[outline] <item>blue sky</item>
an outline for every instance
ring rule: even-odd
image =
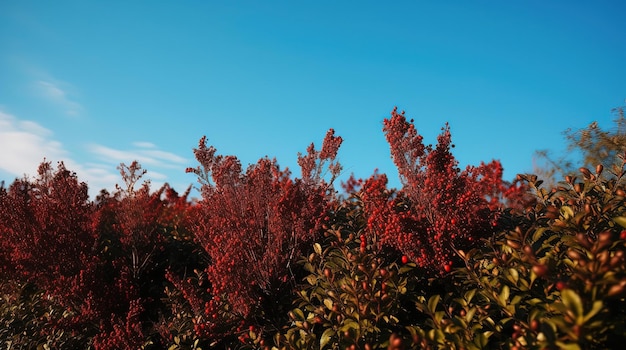
[[[595,120],[608,127],[612,122],[611,108],[623,105],[626,97],[626,5],[619,1],[133,1],[0,1],[0,178],[9,182],[25,174],[34,175],[41,159],[62,160],[90,185],[92,195],[120,180],[115,166],[139,159],[156,186],[166,181],[181,191],[196,180],[183,169],[196,165],[192,151],[203,134],[221,153],[238,155],[244,166],[267,154],[299,176],[296,158],[312,141],[319,145],[329,127],[345,139],[339,154],[345,173],[367,178],[375,169],[388,174],[393,187],[400,185],[382,131],[382,121],[396,105],[411,117],[427,143],[434,143],[445,121],[451,124],[455,153],[462,167],[498,158],[504,165],[506,179],[533,169],[533,153],[538,149],[563,149],[563,129],[583,127]]]

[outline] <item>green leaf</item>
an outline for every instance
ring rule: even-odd
[[[541,238],[543,234],[547,229],[548,228],[543,227],[539,227],[541,228],[536,229],[532,237],[533,241],[537,241]]]
[[[303,311],[298,308],[294,308],[296,309],[293,309],[293,312],[296,317],[296,319],[300,321],[304,321],[305,319]]]
[[[321,256],[322,250],[321,245],[319,243],[315,243],[314,245],[314,249],[315,253],[320,254]]]
[[[312,274],[310,275],[309,275],[305,278],[308,284],[313,285],[315,285],[317,282],[317,276]]]
[[[499,300],[502,305],[507,305],[507,300],[509,299],[510,291],[509,287],[506,285],[505,284],[502,288],[502,290],[499,296]]]
[[[445,335],[444,332],[438,329],[432,331],[434,331],[434,337],[433,337],[436,343],[437,342],[439,344],[443,344],[445,339]]]
[[[555,343],[558,345],[559,349],[570,350],[581,350],[580,346],[576,343],[566,343],[558,341]]]
[[[474,306],[467,311],[465,318],[466,322],[470,322],[474,316],[474,315],[477,310]]]
[[[617,217],[613,218],[613,222],[614,221],[618,224],[624,228],[626,228],[626,217],[622,216]]]
[[[602,300],[598,300],[593,303],[592,309],[585,316],[582,322],[586,322],[592,318],[602,310],[604,306],[604,304]]]
[[[438,303],[440,299],[440,295],[436,294],[438,295],[433,295],[433,296],[429,298],[428,305],[428,309],[431,313],[435,313],[436,308]]]
[[[509,268],[508,271],[510,277],[512,277],[509,279],[517,285],[517,283],[519,279],[519,274],[517,270],[512,268]]]
[[[307,262],[304,265],[304,269],[308,272],[312,273],[314,272],[314,268],[311,263]]]
[[[439,311],[434,313],[434,320],[437,325],[439,325],[445,316],[445,312],[443,311]]]
[[[336,334],[334,330],[331,328],[327,328],[323,333],[320,339],[320,350],[324,348],[329,342],[334,335]]]
[[[572,208],[569,206],[565,205],[561,207],[561,214],[566,220],[574,216],[574,212]]]
[[[398,273],[400,275],[408,272],[412,270],[413,270],[413,266],[410,265],[410,263],[399,268]]]
[[[485,333],[480,332],[478,333],[477,333],[474,340],[474,344],[478,346],[480,349],[484,349],[487,345],[488,341],[488,335],[487,337]]]
[[[474,297],[476,292],[476,289],[472,289],[468,291],[464,294],[464,298],[469,304],[471,301]]]
[[[567,308],[573,312],[577,319],[577,323],[580,324],[582,323],[584,313],[582,301],[580,297],[577,293],[570,289],[564,289],[561,293],[563,303]]]

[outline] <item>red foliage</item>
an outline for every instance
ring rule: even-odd
[[[391,150],[391,155],[398,169],[403,187],[397,194],[386,189],[387,178],[383,175],[376,175],[364,182],[361,195],[369,218],[368,227],[378,236],[381,243],[398,249],[412,261],[423,267],[444,272],[446,264],[450,265],[455,256],[454,249],[465,249],[477,239],[491,235],[498,216],[498,209],[502,207],[503,192],[509,187],[502,179],[502,166],[496,161],[475,167],[468,166],[463,172],[458,167],[458,163],[451,153],[451,133],[447,123],[438,139],[436,147],[424,145],[422,136],[417,133],[412,121],[407,121],[403,113],[398,113],[394,108],[391,118],[384,120],[384,131]]]
[[[160,300],[163,296],[163,287],[168,281],[167,275],[184,274],[185,265],[195,257],[185,256],[190,251],[183,251],[185,241],[190,239],[187,228],[188,216],[191,206],[187,198],[189,190],[181,196],[166,184],[154,192],[150,192],[150,183],[147,181],[137,188],[137,184],[146,172],[136,161],[129,166],[121,164],[119,169],[126,186],[122,188],[118,186],[117,190],[112,196],[104,193],[98,199],[98,209],[96,221],[106,259],[110,266],[110,287],[118,292],[117,299],[121,306],[112,311],[109,322],[101,324],[99,336],[95,338],[94,344],[103,348],[137,348],[145,341],[142,329],[158,321],[157,317],[163,317],[155,309],[160,306]]]
[[[49,313],[40,321],[48,326],[41,334],[79,334],[97,349],[118,348],[135,350],[151,339],[156,347],[163,346],[178,334],[191,334],[193,328],[198,336],[220,342],[227,337],[247,336],[249,330],[262,338],[277,332],[286,318],[301,267],[295,262],[307,252],[329,222],[337,205],[332,184],[342,169],[336,158],[342,140],[330,128],[319,151],[312,144],[298,157],[302,178],[292,178],[289,169],[281,170],[275,160],[264,158],[244,170],[236,157],[218,155],[203,137],[194,153],[200,166],[186,170],[197,174],[203,199],[193,205],[187,199],[189,190],[181,196],[167,185],[151,193],[149,183],[138,184],[145,172],[137,162],[118,168],[126,185],[111,194],[103,191],[95,202],[89,200],[86,185],[60,163],[56,171],[46,162],[42,163],[35,180],[19,179],[8,187],[0,186],[0,277],[16,285],[28,284],[41,293],[44,305],[63,312]],[[436,146],[424,145],[413,124],[394,110],[390,119],[384,119],[384,130],[403,185],[400,190],[387,189],[387,176],[376,173],[366,181],[350,179],[345,186],[348,192],[360,198],[369,233],[361,241],[363,251],[367,241],[396,249],[403,264],[414,262],[427,269],[441,273],[452,271],[455,263],[454,249],[466,249],[493,232],[504,202],[508,200],[523,200],[526,188],[517,184],[512,186],[502,181],[502,167],[497,161],[461,170],[452,153],[450,128],[445,126]]]
[[[97,331],[96,326],[103,317],[107,317],[120,306],[115,288],[107,287],[107,270],[103,260],[99,257],[97,229],[92,219],[96,209],[88,197],[86,183],[79,183],[75,173],[69,172],[61,162],[55,172],[49,162],[43,162],[38,168],[38,177],[33,181],[26,179],[16,180],[7,190],[0,191],[0,244],[13,274],[5,276],[10,279],[33,284],[47,296],[46,302],[64,308],[66,315],[51,315],[50,327],[41,331],[50,334],[56,329],[74,332],[87,336]]]
[[[91,260],[90,256],[96,240],[95,233],[91,224],[92,205],[88,198],[86,183],[79,183],[75,174],[66,169],[63,163],[59,164],[58,170],[54,172],[49,162],[44,162],[39,167],[38,172],[39,176],[33,183],[27,179],[16,180],[7,190],[0,191],[0,231],[2,248],[19,277],[25,280],[35,281],[49,288],[56,289],[60,278],[78,275],[87,261]]]
[[[89,200],[87,184],[78,182],[76,174],[68,171],[61,162],[55,172],[48,161],[40,165],[37,178],[32,181],[26,178],[17,180],[6,189],[0,186],[0,260],[3,264],[2,279],[33,285],[46,296],[42,302],[61,311],[47,316],[48,322],[41,334],[79,334],[86,339],[94,338],[94,348],[138,348],[140,338],[145,341],[142,330],[158,317],[147,306],[154,304],[162,295],[166,267],[172,267],[165,254],[168,239],[178,231],[185,232],[186,213],[190,206],[185,195],[181,197],[167,186],[151,194],[147,183],[136,191],[133,186],[141,177],[141,168],[137,163],[119,168],[128,188],[119,190],[112,196],[103,191],[96,203]]]
[[[114,221],[112,227],[115,232],[115,238],[119,241],[122,252],[117,258],[118,269],[127,272],[134,280],[139,280],[146,271],[145,270],[154,266],[154,257],[163,251],[165,237],[162,233],[159,221],[165,206],[161,198],[168,186],[166,185],[151,194],[149,182],[144,182],[140,188],[135,189],[135,185],[146,172],[136,161],[129,166],[122,165],[118,168],[126,185],[126,189],[118,188],[113,199],[108,202],[109,209]]]
[[[205,322],[196,328],[201,332],[216,332],[216,328],[230,321],[233,327],[252,316],[260,318],[273,311],[263,307],[268,304],[276,304],[282,295],[291,291],[295,262],[318,235],[327,215],[331,199],[330,184],[323,179],[323,172],[326,162],[330,163],[331,182],[337,175],[341,166],[334,160],[342,138],[334,137],[332,129],[326,136],[321,152],[310,146],[307,154],[299,157],[303,179],[291,179],[289,170],[281,170],[275,160],[263,158],[244,172],[237,157],[216,155],[216,148],[206,146],[206,139],[202,138],[194,152],[200,167],[187,170],[196,174],[201,184],[202,200],[195,206],[195,224],[192,228],[196,238],[206,252],[210,255],[211,263],[206,270],[206,277],[211,286],[209,291],[213,298],[205,304],[203,318]],[[198,305],[197,297],[193,297],[191,291],[184,292],[191,297],[190,304]],[[227,315],[223,312],[226,304],[229,309]]]
[[[111,349],[128,350],[140,349],[146,341],[145,335],[142,329],[143,324],[140,315],[144,312],[141,300],[134,300],[130,302],[129,309],[124,318],[120,318],[115,315],[111,317],[112,330],[109,331],[109,327],[101,327],[101,333],[93,339],[93,343],[94,349],[101,350]]]

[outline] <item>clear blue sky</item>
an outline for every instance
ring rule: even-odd
[[[333,127],[345,140],[339,155],[346,173],[368,178],[376,168],[389,175],[393,187],[399,184],[381,128],[383,120],[395,106],[407,111],[428,143],[432,143],[446,121],[450,122],[456,155],[462,167],[494,159],[502,160],[507,180],[519,173],[532,171],[534,150],[563,148],[562,131],[569,127],[583,127],[593,120],[610,127],[613,107],[623,105],[626,93],[626,4],[620,1],[144,1],[28,1],[6,0],[0,1],[0,178],[9,181],[24,174],[34,175],[41,159],[62,160],[92,187],[92,194],[119,181],[116,165],[138,159],[157,185],[167,181],[180,191],[196,180],[183,169],[196,165],[192,151],[203,134],[221,153],[238,155],[245,166],[268,154],[299,176],[296,153],[303,152],[311,141],[319,145],[327,129]]]

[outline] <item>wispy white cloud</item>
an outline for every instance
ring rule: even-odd
[[[54,135],[52,131],[33,121],[23,120],[0,110],[0,148],[3,152],[0,156],[0,170],[16,177],[21,177],[25,175],[34,176],[38,166],[44,159],[55,164],[60,161],[64,162],[67,168],[77,173],[80,180],[88,183],[90,190],[90,195],[95,196],[102,188],[113,192],[116,183],[120,183],[121,179],[117,167],[121,162],[129,164],[134,160],[138,160],[148,171],[145,180],[151,180],[154,189],[169,181],[169,176],[158,170],[166,168],[180,168],[185,159],[172,153],[159,150],[156,145],[145,142],[134,143],[135,148],[124,151],[100,145],[93,145],[87,149],[97,156],[98,160],[84,163],[78,162],[69,151],[65,149],[62,143],[54,139]]]
[[[68,89],[63,87],[69,86],[65,83],[51,80],[38,80],[36,84],[37,89],[41,96],[49,102],[61,107],[66,115],[74,117],[78,116],[83,112],[83,107],[69,96]]]
[[[97,144],[93,144],[89,146],[89,151],[94,154],[102,161],[113,163],[122,163],[129,164],[133,161],[137,161],[144,166],[153,166],[167,168],[180,168],[182,164],[186,163],[186,159],[170,152],[162,151],[157,149],[155,144],[143,142],[136,142],[132,144],[135,148],[128,150],[121,150]]]
[[[39,163],[45,158],[51,160],[58,160],[66,158],[67,154],[60,143],[50,138],[53,132],[36,123],[31,121],[22,121],[11,115],[0,111],[0,149],[2,149],[2,157],[0,157],[0,169],[18,177],[23,175],[29,171],[35,171]]]
[[[137,147],[144,148],[156,148],[156,145],[150,142],[138,141],[136,142],[134,142],[131,144]]]
[[[87,147],[88,151],[94,155],[96,159],[104,164],[108,164],[108,168],[117,168],[122,163],[129,165],[134,161],[139,162],[143,168],[148,170],[145,180],[150,180],[153,188],[158,188],[167,182],[175,188],[181,191],[185,189],[190,184],[184,185],[177,183],[172,183],[170,177],[157,170],[173,169],[179,171],[184,168],[187,159],[170,152],[163,151],[158,149],[157,145],[149,142],[133,142],[131,148],[123,150],[98,144],[92,144]]]
[[[54,139],[52,131],[33,121],[21,120],[10,114],[0,111],[0,147],[3,151],[0,161],[0,169],[16,177],[29,176],[35,176],[38,165],[45,159],[56,165],[57,162],[63,161],[67,168],[77,173],[80,180],[88,183],[91,195],[97,194],[99,190],[105,188],[112,191],[115,187],[115,183],[119,181],[119,176],[113,168],[95,164],[81,164],[72,159],[69,152],[63,147],[62,143]]]

